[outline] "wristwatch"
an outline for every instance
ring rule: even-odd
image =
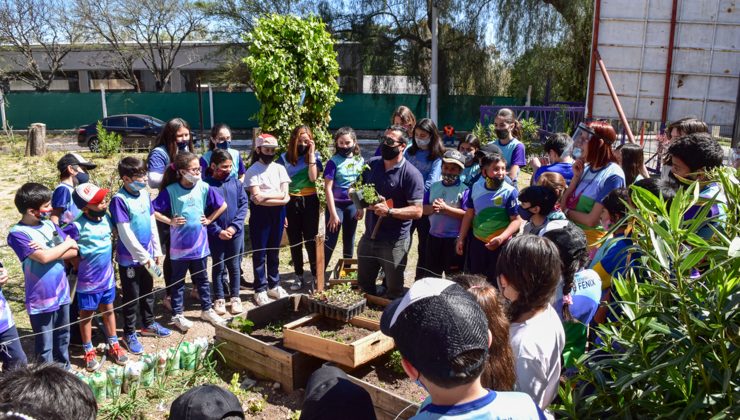
[[[392,217],[392,210],[393,210],[392,208],[388,208],[386,215],[389,217]]]

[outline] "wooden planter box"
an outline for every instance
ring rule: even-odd
[[[280,383],[284,391],[289,392],[305,386],[312,372],[322,365],[323,361],[309,355],[287,349],[280,348],[275,344],[270,344],[222,325],[215,325],[215,334],[218,350],[223,356],[228,365],[238,369],[247,369],[259,378],[272,380]],[[246,313],[246,317],[254,322],[256,329],[262,328],[272,321],[279,320],[282,315],[301,304],[301,298],[306,298],[299,295],[293,295],[260,307],[252,309]]]
[[[342,258],[341,260],[340,258],[332,271],[328,280],[327,285],[330,286],[338,284],[349,283],[354,287],[358,285],[357,279],[342,279],[340,274],[343,270],[346,274],[354,272],[357,272],[358,266],[358,259],[346,259]]]
[[[387,299],[377,296],[366,294],[364,294],[368,305],[373,304],[385,308],[391,301]],[[353,318],[359,321],[364,323],[377,325],[377,328],[374,329],[379,331],[380,327],[380,320],[366,317],[361,314]]]
[[[312,314],[284,326],[284,346],[319,358],[337,363],[352,368],[359,366],[393,349],[394,345],[393,339],[381,333],[377,323],[361,319],[353,318],[348,322],[352,325],[370,330],[375,332],[354,342],[347,344],[294,330],[296,328],[309,323],[322,316],[318,314]]]
[[[376,416],[378,420],[408,419],[415,415],[419,408],[420,404],[408,400],[367,382],[350,375],[348,375],[350,381],[364,388],[370,394],[375,411]]]

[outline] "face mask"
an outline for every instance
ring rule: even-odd
[[[129,184],[129,188],[135,192],[139,192],[145,188],[147,184],[144,182],[138,181],[134,181]]]
[[[678,175],[671,171],[669,174],[672,178],[681,183],[686,185],[690,185],[697,181],[694,179],[688,178]]]
[[[268,155],[260,153],[258,156],[259,156],[260,161],[262,161],[265,165],[269,165],[273,160],[275,156],[276,155]]]
[[[486,187],[491,190],[498,190],[501,186],[504,181],[503,179],[492,178],[487,176],[488,175],[484,175],[486,184]]]
[[[336,148],[336,153],[341,156],[346,157],[350,157],[348,156],[352,155],[354,147],[338,148],[340,147]]]
[[[197,183],[200,178],[199,177],[188,172],[183,172],[185,173],[181,173],[183,178],[184,179],[190,183],[195,184]]]
[[[297,148],[297,152],[299,156],[301,156],[305,155],[308,149],[309,148],[305,145],[299,145]]]
[[[582,149],[579,147],[574,147],[572,150],[571,155],[574,159],[578,159],[581,158],[582,154]]]
[[[605,220],[600,220],[601,227],[606,231],[609,231],[611,227],[611,222],[610,220],[604,221]]]
[[[392,160],[396,158],[397,158],[400,153],[400,149],[399,146],[392,147],[385,144],[383,144],[381,148],[381,155],[384,160]]]
[[[89,174],[88,174],[84,172],[78,172],[75,176],[75,180],[79,186],[79,184],[81,184],[89,182]]]
[[[470,152],[461,153],[465,159],[465,164],[466,166],[470,166],[473,162],[474,156],[474,154]]]
[[[43,212],[39,211],[38,216],[37,216],[40,220],[44,221],[45,220],[49,220],[52,213],[51,211]]]
[[[188,148],[188,142],[177,142],[178,151],[186,151]]]
[[[95,218],[101,218],[105,216],[107,212],[107,210],[94,210],[88,209],[88,215]]]
[[[419,379],[418,377],[415,381],[415,384],[424,390],[424,391],[429,392],[428,390]]]
[[[504,140],[508,138],[509,136],[509,130],[507,129],[495,129],[495,134],[498,139]]]
[[[459,174],[442,174],[442,179],[443,183],[449,185],[454,184],[458,181],[459,177]]]
[[[218,180],[224,180],[230,175],[230,171],[224,171],[217,169],[213,174],[213,178],[217,179]]]
[[[416,144],[420,149],[425,150],[427,149],[429,145],[431,140],[429,139],[422,139],[416,138],[415,140]]]
[[[216,145],[218,149],[226,150],[230,148],[231,142],[232,141],[225,141],[221,142],[216,144]]]
[[[520,206],[518,208],[518,213],[521,218],[526,221],[530,220],[530,218],[534,215],[529,208],[524,208]]]

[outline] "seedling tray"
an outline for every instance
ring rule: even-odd
[[[341,321],[347,322],[352,318],[360,314],[365,309],[366,303],[366,298],[347,308],[344,308],[309,298],[308,299],[308,306],[310,311],[323,315],[323,316]]]
[[[358,283],[357,279],[351,279],[346,277],[351,273],[357,273],[358,267],[358,259],[347,259],[343,258],[338,260],[338,261],[331,273],[331,276],[328,281],[329,286],[337,284],[350,283],[354,288]]]

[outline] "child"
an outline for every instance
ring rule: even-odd
[[[391,116],[390,123],[391,126],[400,126],[404,128],[407,134],[408,138],[412,138],[414,135],[414,128],[416,125],[416,119],[411,109],[402,105],[395,110]],[[375,152],[373,156],[381,156],[382,144],[382,140]]]
[[[531,185],[536,185],[541,175],[546,172],[553,172],[562,175],[568,184],[573,176],[573,159],[570,154],[573,146],[573,142],[570,136],[564,133],[555,133],[547,138],[543,146],[543,148],[548,158],[549,164],[543,166],[538,158],[534,158],[530,161],[530,165],[536,171],[531,180]]]
[[[5,269],[0,262],[0,346],[5,350],[0,352],[0,361],[2,364],[3,372],[7,372],[27,365],[27,358],[21,344],[11,311],[10,307],[2,292],[2,288],[8,281],[9,276],[6,267]]]
[[[60,227],[64,228],[70,224],[76,219],[80,212],[72,200],[72,195],[74,187],[80,184],[88,182],[89,178],[88,171],[96,168],[96,165],[86,159],[77,153],[68,153],[61,158],[57,163],[57,167],[60,173],[60,183],[54,190],[52,197],[52,209],[51,221]]]
[[[146,188],[147,174],[145,162],[135,157],[125,157],[118,163],[118,172],[123,185],[112,198],[110,208],[110,215],[117,229],[119,239],[116,248],[116,252],[122,291],[124,327],[124,343],[131,354],[140,354],[144,348],[139,341],[136,332],[137,313],[140,314],[141,336],[166,337],[172,334],[170,330],[162,326],[154,320],[154,297],[152,293],[154,278],[150,271],[157,272],[162,255],[154,213]]]
[[[516,120],[514,112],[507,108],[503,108],[498,111],[494,120],[494,130],[496,138],[495,145],[502,150],[504,159],[507,164],[506,171],[512,182],[514,187],[517,187],[517,180],[520,167],[526,165],[526,153],[524,144],[517,139],[522,136],[521,124]]]
[[[78,244],[80,261],[78,269],[77,296],[80,322],[79,326],[83,345],[85,366],[88,371],[95,371],[101,366],[96,357],[96,351],[92,343],[92,318],[97,310],[101,314],[108,343],[108,355],[116,364],[123,365],[128,361],[126,353],[119,345],[116,330],[116,323],[113,305],[116,295],[115,277],[112,260],[112,223],[107,213],[106,196],[110,190],[100,188],[89,182],[76,186],[72,197],[81,214],[73,223],[74,228],[71,234]]]
[[[672,170],[670,177],[678,181],[679,185],[686,186],[698,181],[700,186],[699,202],[688,210],[684,215],[684,222],[696,217],[703,207],[711,203],[711,207],[705,217],[706,221],[697,233],[701,238],[710,239],[714,234],[712,226],[721,230],[725,222],[727,209],[727,200],[719,184],[707,180],[707,173],[713,169],[722,166],[724,157],[724,152],[720,144],[707,133],[694,133],[674,140],[668,151],[672,158]]]
[[[326,210],[325,217],[326,225],[325,264],[328,265],[338,240],[340,227],[342,231],[343,247],[343,258],[352,258],[355,245],[354,239],[358,221],[363,217],[363,212],[359,212],[349,196],[349,189],[362,173],[364,163],[356,137],[355,133],[350,127],[342,127],[335,133],[334,138],[335,153],[327,163],[324,173],[324,180],[326,196]]]
[[[509,341],[509,322],[500,301],[500,296],[496,289],[483,276],[462,274],[454,277],[453,281],[460,285],[474,296],[486,315],[488,322],[489,330],[492,335],[492,341],[489,347],[489,357],[481,379],[482,385],[486,388],[498,391],[510,391],[514,389],[516,376],[512,351]]]
[[[644,165],[644,153],[642,148],[638,144],[628,143],[624,143],[616,148],[615,153],[618,162],[621,166],[625,177],[625,185],[628,187],[637,181],[645,178],[642,173]]]
[[[69,286],[62,261],[77,257],[78,244],[49,220],[52,210],[51,200],[53,192],[39,183],[25,183],[16,193],[14,201],[16,207],[22,216],[21,220],[10,229],[7,241],[20,260],[25,278],[25,303],[35,337],[35,354],[40,362],[58,362],[68,369],[69,365],[68,347],[69,343],[69,311],[70,297]]]
[[[227,206],[225,212],[213,223],[208,226],[209,242],[212,259],[212,278],[215,293],[214,310],[219,315],[226,314],[223,279],[227,268],[230,299],[230,312],[235,315],[244,312],[239,295],[241,271],[240,264],[240,252],[243,243],[244,223],[248,208],[248,200],[244,187],[232,170],[233,166],[232,155],[225,150],[217,149],[212,152],[210,159],[210,165],[205,180],[211,187],[219,190]]]
[[[500,273],[498,280],[498,286],[502,296],[509,302],[508,314],[511,322],[510,339],[516,365],[516,389],[531,396],[542,410],[546,409],[557,395],[561,369],[561,356],[565,342],[565,336],[562,324],[556,310],[550,304],[561,276],[561,263],[558,250],[552,242],[544,238],[532,235],[523,235],[513,239],[505,245],[499,257],[498,266]]]
[[[208,146],[209,150],[205,152],[200,159],[201,175],[205,178],[211,160],[211,156],[214,150],[219,149],[227,151],[230,156],[233,163],[230,175],[239,181],[243,182],[246,169],[240,154],[238,150],[231,148],[231,143],[232,137],[230,127],[225,124],[217,124],[211,128],[210,139]]]
[[[481,383],[481,375],[485,369],[492,337],[485,314],[472,295],[459,285],[447,280],[424,278],[414,283],[404,297],[393,301],[383,312],[380,323],[382,332],[393,338],[402,357],[401,364],[407,375],[430,394],[412,419],[416,420],[450,418],[470,419],[477,418],[502,418],[541,419],[542,413],[529,396],[519,392],[498,392],[484,388]]]
[[[480,168],[479,159],[476,155],[481,148],[479,139],[473,134],[467,134],[465,138],[458,144],[457,150],[462,153],[463,157],[464,157],[465,167],[460,177],[461,182],[470,187],[477,178],[480,173]]]
[[[526,221],[523,230],[523,234],[529,234],[540,235],[544,231],[551,221],[560,221],[561,227],[567,224],[567,220],[562,212],[555,208],[558,198],[556,191],[549,187],[535,185],[526,188],[522,190],[519,196],[519,204],[518,208],[520,217]]]
[[[497,154],[485,154],[481,160],[481,172],[484,178],[474,184],[468,192],[464,199],[466,212],[463,218],[456,246],[457,255],[462,255],[466,238],[472,226],[474,236],[469,242],[467,253],[469,272],[473,274],[484,274],[490,283],[494,284],[497,275],[496,262],[501,246],[519,230],[521,223],[521,219],[518,214],[518,190],[504,181],[506,170],[506,162],[502,156]]]
[[[249,233],[253,251],[252,256],[254,276],[254,300],[259,307],[270,302],[268,296],[279,299],[289,296],[280,285],[279,268],[279,250],[285,219],[285,206],[290,199],[288,189],[291,180],[284,166],[273,162],[278,144],[276,137],[264,132],[256,139],[250,165],[245,175],[245,185],[250,197]]]
[[[704,122],[694,117],[684,117],[669,124],[665,131],[666,138],[670,147],[671,141],[684,136],[696,133],[709,133],[709,126]],[[663,160],[663,165],[661,168],[661,178],[668,179],[672,171],[672,159],[670,153],[666,153]]]
[[[210,295],[210,286],[207,273],[207,258],[210,253],[206,227],[213,222],[225,211],[227,206],[218,190],[201,181],[198,157],[194,154],[187,152],[177,154],[174,161],[167,169],[160,188],[160,193],[152,203],[156,219],[170,226],[170,253],[172,269],[172,278],[168,286],[172,306],[173,324],[184,333],[193,325],[183,314],[183,298],[185,275],[189,271],[193,282],[197,288],[201,304],[201,319],[216,324],[225,321],[213,310]],[[206,211],[210,211],[209,215],[205,217]],[[165,216],[170,213],[172,217]]]
[[[550,230],[544,233],[544,237],[552,241],[558,249],[562,265],[561,286],[556,289],[555,309],[563,322],[566,340],[563,354],[565,367],[573,367],[575,360],[585,353],[589,326],[598,308],[601,296],[601,280],[598,274],[593,270],[585,268],[588,263],[587,241],[584,231],[571,223],[564,228]]]
[[[460,175],[464,167],[464,159],[461,153],[456,150],[452,149],[445,152],[442,159],[442,180],[432,184],[429,190],[425,192],[423,214],[428,216],[430,225],[429,234],[426,245],[426,267],[432,276],[441,277],[444,273],[448,276],[463,269],[463,258],[455,252],[455,239],[459,236],[461,222],[466,210],[462,209],[462,194],[469,188],[460,181]]]
[[[318,233],[318,228],[320,212],[320,204],[316,187],[316,181],[323,168],[320,155],[316,150],[313,134],[308,126],[300,125],[293,130],[290,137],[287,151],[281,155],[277,162],[285,167],[291,180],[289,187],[290,200],[286,206],[287,232],[290,245],[291,258],[296,276],[296,280],[291,286],[291,290],[297,291],[303,287],[304,279],[304,263],[301,242],[305,242],[305,246],[308,256],[311,274],[316,276],[316,247],[315,238]]]
[[[553,172],[545,172],[540,175],[537,185],[549,187],[553,189],[556,193],[559,201],[567,188],[567,184],[565,178],[561,174]],[[556,208],[560,210],[560,206],[559,203],[556,203]]]

